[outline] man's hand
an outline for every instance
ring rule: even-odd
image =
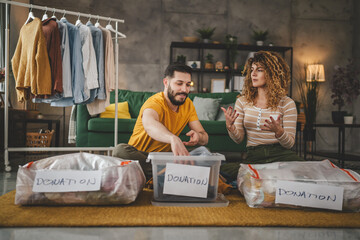
[[[200,139],[200,138],[199,134],[195,131],[194,130],[190,130],[187,134],[186,132],[186,136],[189,136],[190,138],[191,139],[187,142],[183,142],[184,145],[187,146],[193,146],[197,145]]]
[[[178,137],[174,135],[171,139],[170,142],[172,151],[175,156],[188,156],[190,155],[184,144],[179,137]]]

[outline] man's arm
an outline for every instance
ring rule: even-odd
[[[180,138],[172,133],[160,122],[159,121],[159,117],[158,113],[154,110],[150,108],[148,108],[143,111],[142,118],[142,122],[145,130],[150,137],[158,141],[170,144],[173,154],[177,156],[181,156],[190,155]]]
[[[188,123],[190,130],[186,135],[191,137],[189,142],[184,142],[184,144],[188,146],[201,145],[206,145],[208,142],[208,135],[201,124],[199,120],[195,120]]]

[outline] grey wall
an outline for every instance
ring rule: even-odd
[[[194,36],[196,29],[207,26],[216,27],[214,40],[223,41],[227,33],[238,36],[238,43],[252,43],[251,36],[252,29],[269,30],[269,41],[279,46],[292,46],[294,50],[294,78],[298,78],[300,70],[304,64],[318,62],[325,64],[326,83],[321,83],[321,99],[317,122],[326,123],[331,121],[331,111],[336,109],[332,104],[329,87],[335,65],[345,65],[348,58],[355,58],[360,64],[359,31],[354,27],[360,23],[359,16],[360,4],[353,0],[228,0],[224,1],[206,0],[185,0],[181,1],[173,0],[150,0],[146,1],[122,0],[82,0],[78,1],[66,0],[57,1],[33,0],[34,4],[124,19],[126,24],[120,24],[120,31],[127,35],[126,39],[120,40],[119,63],[120,74],[119,79],[120,88],[143,91],[162,91],[162,74],[169,61],[169,49],[171,41],[181,41],[183,36]],[[317,133],[318,149],[333,149],[337,147],[337,131],[333,129],[318,129]],[[347,151],[360,152],[356,147],[360,141],[359,129],[347,132]],[[352,106],[347,106],[346,110],[354,111],[360,123],[359,98]],[[45,106],[39,106],[42,112],[62,115],[62,111]],[[299,100],[298,92],[294,83],[293,90],[293,98]],[[247,54],[238,57],[239,64],[243,64]],[[21,23],[26,20],[26,16],[17,16],[17,21]],[[211,75],[205,79],[205,85],[209,88]],[[75,23],[76,17],[67,16],[68,20]],[[215,53],[216,57],[221,58],[221,53]],[[187,59],[194,57],[190,52]],[[41,17],[43,12],[38,12],[37,16]],[[67,108],[66,113],[68,118],[69,111]],[[106,21],[100,23],[106,26]]]

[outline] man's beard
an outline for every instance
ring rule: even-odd
[[[185,103],[186,99],[188,95],[186,92],[180,92],[175,94],[173,90],[171,88],[169,84],[168,88],[168,92],[167,90],[168,96],[168,97],[171,103],[176,106],[179,106]],[[179,101],[175,99],[176,95],[180,95],[182,94],[186,95],[186,97],[183,101]]]

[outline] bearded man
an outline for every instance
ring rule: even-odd
[[[187,156],[189,153],[185,146],[206,145],[208,142],[208,136],[198,119],[193,102],[188,98],[191,82],[191,76],[192,69],[186,65],[172,64],[167,67],[163,81],[164,91],[156,94],[151,97],[143,104],[138,117],[131,137],[128,144],[120,144],[116,146],[113,152],[113,156],[131,160],[138,160],[143,169],[147,179],[151,178],[152,173],[151,164],[145,162],[149,152],[172,152],[177,156]],[[191,130],[186,134],[190,138],[188,142],[184,142],[178,137],[187,124]]]

